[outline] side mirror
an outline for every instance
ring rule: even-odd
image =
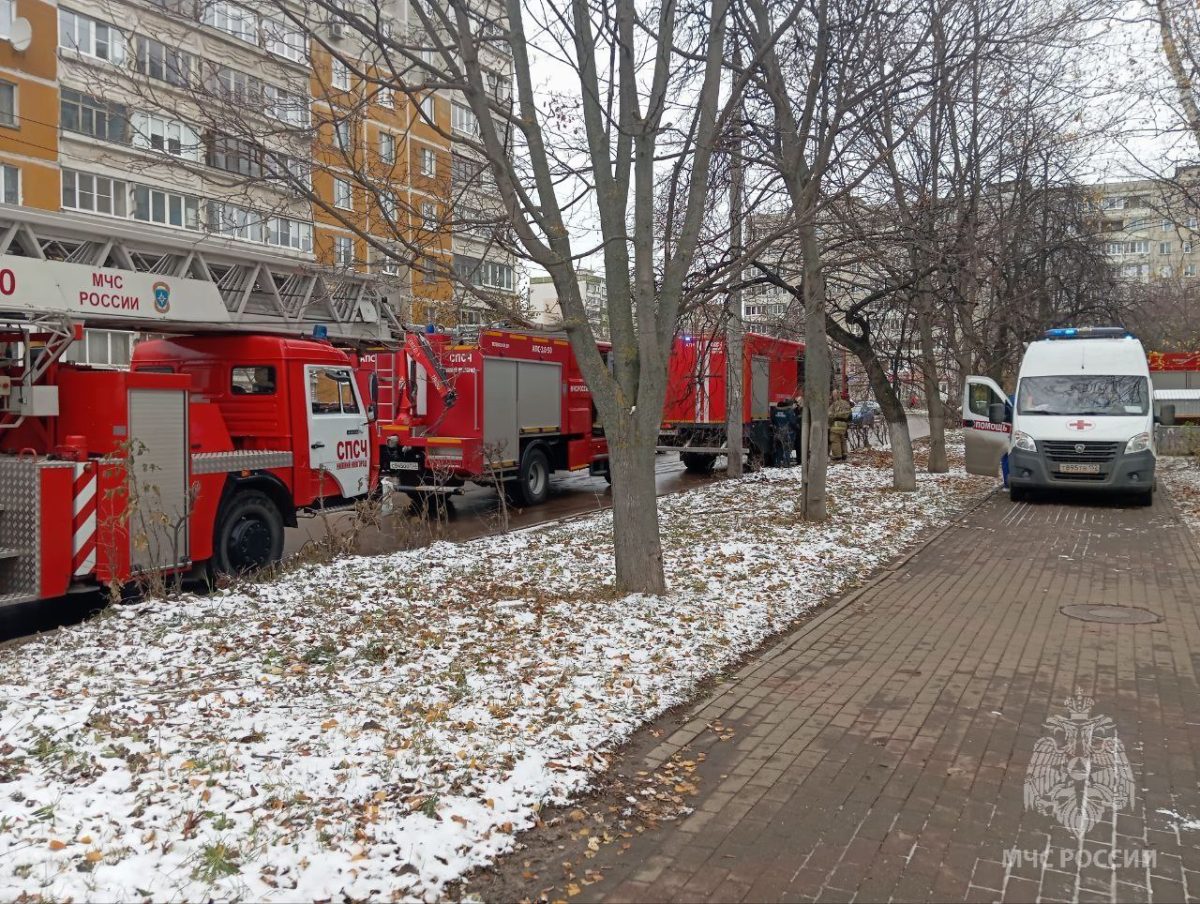
[[[1001,402],[993,402],[988,407],[988,414],[989,422],[993,424],[1002,424],[1007,422],[1007,407],[1005,403]]]
[[[367,406],[367,415],[369,421],[373,421],[377,420],[377,407],[375,403],[372,403]]]
[[[1174,426],[1176,423],[1176,407],[1174,404],[1166,403],[1160,407],[1160,411],[1157,420],[1162,426]]]

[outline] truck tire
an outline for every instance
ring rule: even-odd
[[[517,477],[512,483],[512,497],[517,504],[525,506],[537,505],[545,501],[549,494],[549,482],[550,470],[548,457],[540,446],[535,445],[528,448],[523,456]]]
[[[256,490],[244,490],[226,500],[218,516],[214,537],[213,565],[217,573],[235,575],[253,571],[282,559],[284,540],[283,518],[274,502],[265,494]]]
[[[689,452],[681,452],[680,457],[686,471],[693,474],[706,475],[712,472],[717,455],[712,454]]]

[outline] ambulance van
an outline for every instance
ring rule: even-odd
[[[1021,362],[1015,396],[1010,399],[993,380],[979,375],[966,378],[962,409],[968,473],[996,476],[1007,452],[1010,495],[1014,503],[1039,490],[1058,489],[1131,494],[1140,504],[1150,505],[1154,499],[1156,458],[1153,389],[1146,355],[1140,341],[1121,327],[1083,327],[1048,329],[1044,339],[1030,343]],[[1173,409],[1165,405],[1161,412],[1164,423],[1173,422]]]

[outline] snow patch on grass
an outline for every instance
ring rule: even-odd
[[[995,484],[954,475],[921,476],[917,494],[894,493],[886,469],[852,465],[830,469],[831,521],[811,526],[799,518],[799,470],[772,470],[658,500],[671,593],[663,599],[621,595],[612,588],[611,516],[606,513],[542,529],[376,557],[349,558],[215,596],[129,606],[0,653],[0,898],[277,900],[437,898],[446,884],[512,847],[514,834],[534,824],[540,806],[569,799],[606,765],[605,753],[650,718],[689,698],[698,682],[727,666],[818,604],[853,585]]]

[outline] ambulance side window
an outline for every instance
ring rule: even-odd
[[[971,412],[984,418],[988,417],[988,408],[991,403],[1006,401],[996,397],[994,392],[987,385],[973,382],[970,386],[969,407]]]
[[[235,395],[270,395],[276,392],[276,372],[274,366],[234,366],[231,371],[231,393]]]

